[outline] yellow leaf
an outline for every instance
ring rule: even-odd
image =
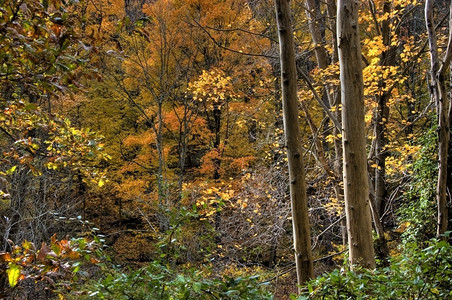
[[[8,280],[11,287],[13,287],[17,285],[20,275],[20,270],[21,272],[20,266],[19,266],[15,264],[11,264],[6,272],[7,272],[8,276]]]
[[[105,182],[103,178],[101,178],[98,183],[98,186],[101,187],[105,185]]]

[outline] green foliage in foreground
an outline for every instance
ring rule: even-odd
[[[153,261],[147,266],[137,270],[127,271],[120,270],[112,264],[110,257],[102,249],[102,240],[95,235],[90,243],[86,238],[67,240],[58,240],[54,234],[49,245],[44,242],[39,250],[30,242],[24,242],[22,246],[15,245],[13,252],[0,252],[0,299],[53,299],[57,296],[61,299],[159,299],[164,300],[175,299],[273,299],[272,295],[268,291],[268,281],[263,283],[259,276],[245,276],[232,278],[227,276],[214,276],[207,272],[202,272],[192,268],[185,270],[178,268],[170,268],[169,264],[158,261]]]
[[[209,279],[202,276],[201,272],[191,268],[182,274],[174,271],[159,262],[155,261],[150,264],[146,267],[130,273],[116,272],[112,271],[97,282],[86,288],[88,291],[77,293],[76,298],[81,299],[87,298],[94,299],[194,299],[272,299],[270,293],[266,291],[265,285],[258,281],[258,276],[231,278],[225,276],[221,279]]]
[[[414,158],[411,168],[410,183],[405,195],[402,206],[397,211],[399,224],[406,227],[403,231],[402,238],[405,242],[420,243],[427,241],[436,235],[436,216],[437,212],[436,201],[436,187],[438,171],[437,145],[436,126],[424,133],[419,140],[419,144],[421,148]],[[434,119],[433,123],[437,122]]]
[[[308,284],[304,291],[298,298],[294,297],[292,299],[377,299],[452,299],[452,246],[445,241],[431,240],[426,248],[421,249],[415,244],[406,244],[402,254],[392,259],[390,267],[376,270],[362,270],[343,272],[337,270],[319,277]]]

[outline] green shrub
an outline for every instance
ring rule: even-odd
[[[452,299],[452,249],[451,245],[444,241],[431,240],[426,248],[420,249],[415,243],[407,244],[401,255],[392,259],[390,267],[382,269],[372,270],[363,269],[349,272],[335,270],[310,282],[299,297],[293,296],[292,299],[364,299]]]
[[[204,277],[202,273],[192,268],[183,273],[179,273],[170,269],[160,262],[154,261],[144,268],[129,273],[110,270],[102,279],[88,287],[83,291],[71,293],[77,299],[82,299],[86,298],[95,299],[257,299],[272,299],[270,293],[266,291],[265,284],[260,283],[257,276],[233,278],[225,277],[220,279],[216,278],[212,279]]]

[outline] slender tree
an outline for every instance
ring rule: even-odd
[[[452,17],[449,13],[449,35],[447,48],[442,58],[439,58],[437,37],[435,29],[433,9],[433,0],[427,0],[425,4],[425,17],[430,49],[431,64],[430,75],[431,75],[430,86],[431,95],[435,103],[436,107],[438,122],[438,160],[439,164],[437,184],[437,200],[438,212],[437,235],[439,238],[447,229],[448,222],[447,195],[448,165],[447,167],[450,136],[450,124],[452,117],[452,106],[447,94],[446,81],[446,74],[449,68],[452,57],[452,33],[451,29],[452,23]],[[452,0],[450,9],[452,13]]]
[[[343,128],[342,132],[344,193],[348,235],[349,251],[349,259],[352,267],[356,265],[368,268],[375,268],[375,261],[372,234],[367,166],[364,112],[363,79],[361,60],[361,50],[358,23],[358,11],[359,1],[353,0],[339,0],[337,8],[337,29],[340,72]]]
[[[301,141],[298,118],[297,83],[297,74],[295,60],[295,54],[292,25],[291,22],[291,12],[288,0],[275,0],[275,5],[277,20],[280,48],[281,78],[284,128],[289,169],[290,193],[292,212],[293,234],[298,285],[300,285],[313,277],[313,260],[311,250],[310,225],[309,222],[307,198],[304,165],[303,166]]]
[[[328,19],[323,17],[324,13],[321,11],[320,2],[316,0],[306,0],[306,11],[309,21],[309,29],[314,47],[318,68],[323,71],[327,69],[330,63],[337,63],[338,59],[337,54],[337,45],[336,26],[335,22],[336,16],[336,2],[332,0],[327,1],[326,7]],[[333,139],[334,147],[333,169],[334,183],[333,187],[339,203],[343,203],[342,168],[342,147],[340,139]],[[325,84],[324,88],[323,97],[325,105],[329,109],[336,106],[340,103],[340,90],[331,84]],[[334,124],[340,124],[341,120],[341,111],[338,109],[331,113],[336,121],[331,120],[334,126],[332,128],[332,134],[337,137],[340,133],[340,127]],[[325,28],[331,27],[332,37],[330,44],[334,50],[331,56],[327,50],[327,43],[325,37]],[[343,243],[345,246],[347,240],[346,227],[346,220],[344,217],[341,222],[341,231],[343,238]],[[324,76],[325,83],[328,79]],[[318,131],[311,130],[313,133]],[[327,23],[327,19],[331,20]]]

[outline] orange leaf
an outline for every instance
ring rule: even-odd
[[[70,251],[67,255],[68,258],[74,260],[78,259],[80,256],[80,254],[78,252],[74,251]]]
[[[11,256],[10,253],[6,252],[0,252],[0,263],[9,262],[13,261]]]

